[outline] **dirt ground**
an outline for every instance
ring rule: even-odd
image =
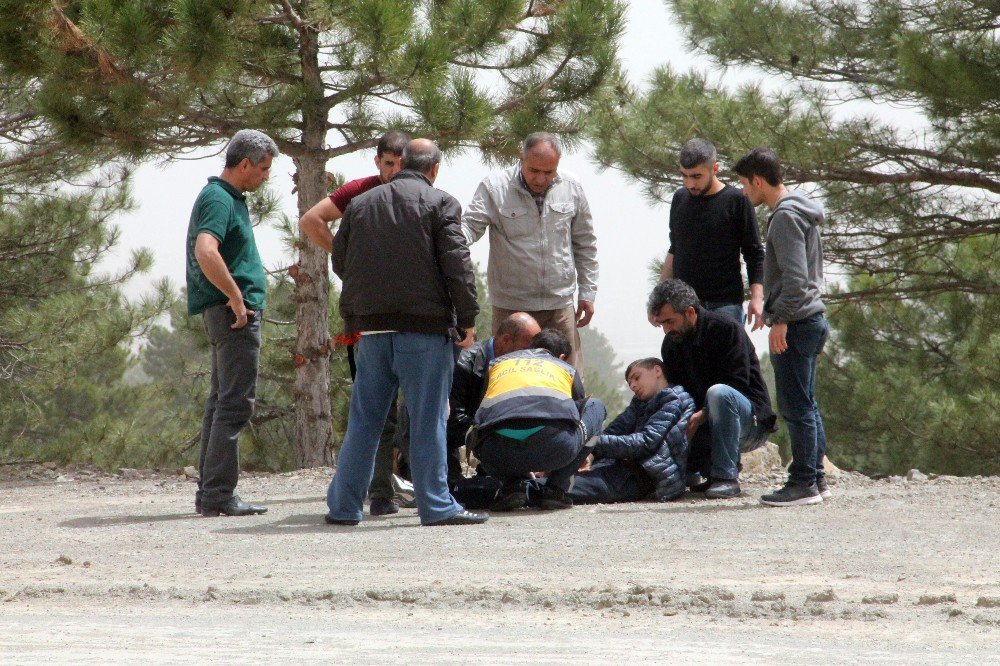
[[[244,518],[202,518],[191,511],[195,484],[184,475],[127,471],[115,476],[88,471],[6,466],[0,472],[0,664],[79,663],[445,663],[554,664],[558,663],[923,664],[1000,664],[1000,479],[943,477],[911,482],[896,477],[877,481],[846,472],[833,482],[834,499],[818,506],[776,510],[758,505],[757,496],[777,484],[777,475],[751,476],[740,499],[713,501],[692,495],[678,502],[593,506],[552,513],[495,514],[485,526],[421,529],[414,509],[387,518],[367,519],[356,529],[323,524],[328,468],[278,475],[244,475],[238,492],[269,505],[268,515]]]

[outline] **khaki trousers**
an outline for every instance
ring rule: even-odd
[[[557,310],[525,311],[535,318],[541,328],[554,328],[564,333],[570,342],[572,352],[567,360],[582,376],[584,368],[584,360],[578,331],[576,325],[576,311],[574,306],[569,306]],[[501,321],[519,310],[509,310],[492,306],[492,331],[495,335]]]

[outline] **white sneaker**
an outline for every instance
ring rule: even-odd
[[[393,473],[392,480],[392,485],[394,492],[394,500],[403,508],[411,509],[416,507],[415,493],[412,483]]]

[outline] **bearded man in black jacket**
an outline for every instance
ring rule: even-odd
[[[695,402],[697,410],[688,421],[687,436],[692,445],[689,469],[709,474],[704,490],[708,498],[727,498],[739,496],[741,491],[738,481],[740,454],[759,448],[774,429],[776,419],[754,347],[742,325],[727,315],[703,309],[693,289],[682,280],[672,279],[660,283],[651,293],[646,307],[651,321],[665,332],[661,353],[671,385],[682,385]]]

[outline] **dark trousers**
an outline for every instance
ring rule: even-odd
[[[823,462],[826,449],[826,438],[822,419],[815,396],[817,357],[822,352],[829,334],[829,328],[826,320],[821,313],[788,324],[786,337],[788,348],[784,353],[770,355],[774,370],[778,409],[787,424],[792,454],[792,462],[789,468],[790,481],[800,485],[809,485],[824,475]]]
[[[512,439],[496,432],[496,428],[491,428],[482,434],[477,449],[477,455],[488,474],[504,478],[515,478],[525,476],[532,472],[548,472],[548,484],[567,492],[572,487],[574,475],[592,450],[593,443],[590,437],[600,434],[606,411],[602,402],[595,398],[589,398],[581,415],[582,429],[580,423],[566,421],[514,420],[499,424],[497,428],[530,428],[542,425],[542,429],[523,440]]]
[[[203,506],[221,505],[231,498],[237,484],[239,472],[239,435],[251,417],[254,404],[261,340],[262,310],[248,317],[247,325],[238,329],[229,328],[235,321],[235,316],[227,305],[221,304],[206,309],[203,314],[203,322],[211,347],[211,388],[206,402],[201,434],[201,449],[199,459],[199,485],[198,496]]]
[[[643,493],[635,472],[617,461],[605,459],[599,461],[590,469],[576,474],[569,496],[575,504],[588,504],[626,502],[638,501],[643,498]]]

